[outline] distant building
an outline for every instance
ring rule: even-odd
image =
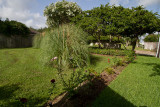
[[[156,51],[158,47],[158,42],[144,42],[144,49],[146,49]]]

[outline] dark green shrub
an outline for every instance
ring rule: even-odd
[[[6,20],[4,21],[0,21],[0,30],[1,28],[0,33],[7,35],[5,36],[18,35],[25,36],[29,34],[30,32],[29,28],[24,24],[16,21],[11,20],[13,21]]]
[[[126,65],[123,60],[117,60],[119,61],[115,64],[118,66],[125,66]]]
[[[115,57],[111,59],[114,61],[113,62],[113,66],[117,66],[117,62],[120,60],[116,57]]]
[[[159,36],[157,35],[151,34],[147,36],[146,36],[144,40],[146,42],[158,42],[159,40]]]
[[[125,55],[126,53],[125,57],[126,55],[126,62],[132,62],[135,58],[135,54],[136,56],[135,51],[131,51],[125,50]]]
[[[126,56],[126,52],[127,51],[123,50],[118,49],[120,50],[112,49],[105,49],[93,48],[89,48],[89,51],[92,53],[98,54],[107,55],[120,56]],[[129,51],[129,50],[128,49],[128,51]]]

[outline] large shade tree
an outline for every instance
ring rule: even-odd
[[[101,6],[85,12],[82,14],[74,18],[73,22],[80,25],[82,28],[94,37],[100,42],[100,37],[106,35],[119,36],[132,38],[131,39],[132,50],[134,50],[137,42],[138,38],[146,33],[152,33],[158,31],[159,25],[158,26],[159,18],[159,17],[157,13],[154,13],[143,8],[143,6],[133,7],[132,9],[128,8],[125,8],[121,6],[109,6],[109,4],[104,5],[106,6],[101,5]]]
[[[122,35],[125,36],[130,37],[132,41],[131,42],[132,46],[132,50],[134,50],[136,45],[136,43],[138,39],[138,37],[139,37],[147,33],[151,34],[152,33],[157,31],[158,19],[158,14],[144,9],[142,6],[139,6],[135,8],[132,8],[132,11],[131,11],[129,16],[124,17],[124,18],[123,22],[126,27],[124,28],[124,32],[122,32]]]
[[[150,33],[149,34],[154,32],[157,31],[158,25],[158,15],[157,13],[153,13],[150,11],[146,10],[141,6],[136,7],[131,9],[127,8],[123,8],[122,6],[112,6],[111,11],[109,12],[111,12],[110,16],[104,18],[107,23],[105,31],[107,34],[111,34],[113,36],[117,36],[119,35],[125,37],[130,37],[131,39],[132,50],[134,50],[137,42],[138,38],[139,37],[146,33]],[[106,14],[108,13],[106,10]]]

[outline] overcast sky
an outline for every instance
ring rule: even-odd
[[[0,17],[3,19],[9,18],[10,20],[14,20],[19,21],[25,24],[29,27],[39,28],[44,27],[46,26],[45,21],[46,20],[44,16],[43,15],[43,11],[47,5],[48,5],[57,1],[59,0],[0,0]],[[143,6],[147,8],[145,9],[151,10],[154,12],[158,12],[160,15],[160,0],[66,0],[68,1],[72,1],[77,2],[78,5],[84,10],[88,10],[93,8],[94,7],[100,6],[100,4],[104,4],[104,5],[108,3],[118,5],[116,6],[121,5],[125,7],[131,7],[141,5],[145,5]]]

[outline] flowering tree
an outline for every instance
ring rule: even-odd
[[[82,11],[82,9],[76,4],[78,3],[70,2],[63,0],[64,1],[59,1],[55,3],[53,3],[46,7],[44,11],[44,16],[48,17],[47,18],[47,25],[50,27],[56,26],[60,25],[64,23],[69,23],[72,17],[73,17],[81,13]]]

